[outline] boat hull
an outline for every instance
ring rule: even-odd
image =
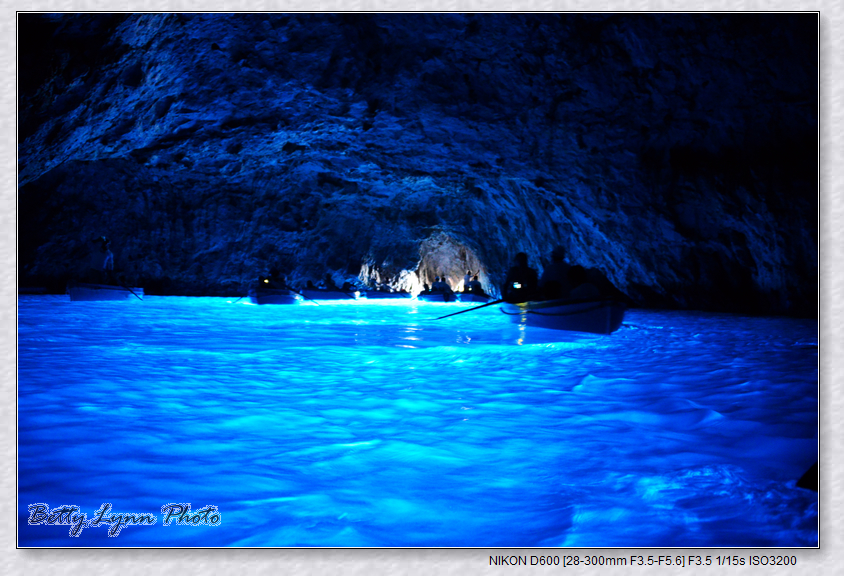
[[[597,300],[573,302],[565,300],[552,300],[520,303],[516,304],[502,304],[501,311],[510,316],[514,322],[551,329],[602,334],[610,334],[619,328],[622,324],[626,308],[624,304],[610,300]]]
[[[279,289],[262,288],[258,289],[249,289],[249,300],[254,304],[264,305],[267,304],[296,304],[303,299],[299,294],[287,289]]]
[[[355,300],[359,298],[354,292],[345,292],[337,290],[311,289],[304,289],[300,292],[305,298],[313,300]]]
[[[363,293],[368,300],[377,299],[392,299],[411,298],[411,294],[407,293],[392,292],[388,292],[368,291],[370,292]]]
[[[432,293],[421,293],[417,295],[417,299],[426,301],[431,302],[453,302],[457,299],[454,293],[446,292],[434,292]]]
[[[68,284],[67,291],[71,301],[95,301],[118,300],[135,300],[136,297],[142,299],[144,294],[142,288],[133,287],[131,290],[121,286],[80,283],[76,284]]]
[[[460,302],[481,303],[481,304],[489,302],[492,297],[473,293],[458,293],[457,296]]]

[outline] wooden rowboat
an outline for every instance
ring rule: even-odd
[[[266,304],[295,304],[299,302],[304,298],[297,293],[288,289],[276,289],[259,287],[249,289],[248,295],[249,299],[252,303],[261,305]]]
[[[413,296],[406,292],[394,292],[372,291],[368,291],[361,294],[364,294],[366,299],[370,300],[377,299],[391,299],[410,298]]]
[[[491,300],[491,296],[476,293],[466,292],[456,293],[460,302],[486,303]]]
[[[417,295],[417,299],[432,302],[453,302],[457,299],[453,292],[432,292],[423,292]]]
[[[601,334],[610,334],[621,326],[626,308],[624,304],[611,300],[599,300],[573,301],[565,300],[535,301],[515,304],[503,303],[500,311],[510,316],[514,322],[545,328]]]
[[[339,290],[313,289],[304,289],[300,292],[305,298],[313,300],[355,300],[359,298],[365,298],[365,293],[354,291],[347,292]]]
[[[82,283],[70,283],[67,287],[67,291],[71,301],[90,301],[123,300],[129,299],[131,300],[142,299],[144,294],[142,288],[134,287],[130,289],[122,286]]]

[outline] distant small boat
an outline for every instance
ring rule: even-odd
[[[121,286],[83,283],[72,283],[67,285],[67,291],[71,301],[93,301],[137,299],[136,298],[142,299],[144,294],[142,288],[137,287],[129,288]]]
[[[573,301],[565,300],[535,301],[515,304],[503,303],[500,311],[510,316],[513,321],[533,326],[562,330],[584,332],[600,334],[610,334],[621,326],[626,308],[624,304],[611,300],[601,300]]]
[[[248,293],[249,299],[252,303],[261,305],[266,304],[295,304],[304,299],[297,293],[288,289],[276,289],[259,287],[249,289]]]
[[[369,291],[361,293],[364,294],[366,299],[370,300],[375,299],[393,299],[410,298],[413,296],[409,293],[405,292],[396,292],[374,291]]]
[[[339,290],[313,289],[303,289],[300,294],[308,299],[315,300],[355,300],[359,298],[365,298],[365,293],[354,291],[347,292]]]
[[[456,294],[460,302],[467,302],[486,303],[491,300],[491,296],[476,293],[468,292],[461,292]]]
[[[417,295],[417,299],[432,302],[453,302],[457,299],[453,292],[433,292],[429,291],[427,292],[423,292]]]

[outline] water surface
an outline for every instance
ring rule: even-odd
[[[610,337],[519,327],[493,307],[438,321],[434,318],[470,305],[397,302],[341,302],[294,306],[255,306],[230,298],[146,297],[143,302],[70,302],[59,296],[19,297],[18,384],[18,542],[24,546],[628,546],[817,546],[817,493],[794,487],[796,479],[817,459],[817,321],[681,312],[629,311],[622,328]],[[116,537],[107,537],[108,526],[86,528],[73,539],[67,526],[27,526],[28,504],[77,505],[91,520],[102,503],[112,503],[112,513],[149,513],[158,517],[154,526],[125,526]],[[161,506],[170,503],[218,506],[220,526],[164,526]]]

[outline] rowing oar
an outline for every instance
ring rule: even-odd
[[[290,290],[306,299],[311,301],[317,305],[319,305],[319,303],[315,300],[308,297],[301,293],[296,291],[291,288]]]
[[[453,313],[437,318],[435,319],[437,320],[464,313],[476,310],[492,305],[504,302],[504,299],[499,299],[480,306],[465,310]]]
[[[336,287],[332,290],[333,289],[329,289],[327,290],[340,292],[342,293],[351,299],[357,299],[353,294],[341,288],[336,288]]]
[[[122,276],[123,271],[122,270],[118,272],[112,271],[111,272],[106,279],[107,280],[111,279],[119,285],[131,293],[137,298],[142,301],[144,300],[136,294],[132,289],[125,285],[120,280],[117,275],[119,272]]]
[[[338,288],[334,288],[336,289],[327,289],[328,291],[339,292],[345,295],[351,299],[357,299],[353,294]]]
[[[126,286],[115,277],[115,279],[121,287],[122,287],[130,292],[134,295],[140,300],[143,301],[143,299],[138,296],[132,289],[127,286]]]

